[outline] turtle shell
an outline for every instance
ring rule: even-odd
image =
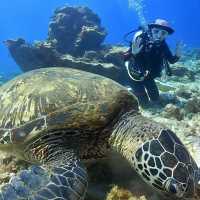
[[[91,133],[92,134],[94,130],[101,130],[121,114],[130,110],[138,111],[138,105],[137,101],[133,95],[127,91],[124,87],[112,80],[102,76],[74,69],[57,67],[58,68],[46,68],[30,71],[19,76],[3,85],[0,89],[0,144],[22,144],[35,138],[44,133],[48,133],[53,132],[50,130],[68,130],[68,132],[74,132],[78,130],[87,130],[81,134]]]

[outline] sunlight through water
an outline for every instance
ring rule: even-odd
[[[144,9],[145,7],[144,0],[128,0],[128,3],[129,9],[133,9],[135,10],[139,20],[140,24],[141,25],[145,27],[146,27],[147,23],[144,15]]]

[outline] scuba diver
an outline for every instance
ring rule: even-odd
[[[172,34],[174,31],[169,25],[167,21],[163,19],[156,19],[154,23],[148,24],[146,28],[139,28],[135,34],[131,43],[129,50],[124,54],[124,58],[125,64],[129,78],[129,84],[137,98],[141,107],[145,108],[154,105],[159,105],[159,91],[154,79],[161,76],[161,73],[164,68],[167,75],[170,76],[172,75],[169,63],[172,64],[178,61],[180,57],[180,43],[177,43],[175,55],[172,54],[165,40],[168,36]]]

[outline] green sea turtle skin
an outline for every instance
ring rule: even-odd
[[[23,74],[3,85],[0,89],[0,150],[12,153],[19,157],[32,163],[32,167],[27,170],[23,170],[1,189],[0,200],[19,200],[23,199],[34,200],[83,200],[87,189],[87,172],[85,162],[95,161],[105,157],[111,151],[115,151],[123,155],[124,159],[127,159],[144,181],[166,196],[187,199],[197,199],[199,195],[198,183],[199,179],[198,167],[183,144],[174,133],[163,125],[142,116],[139,111],[136,98],[123,87],[110,79],[90,73],[78,70],[66,68],[43,68]]]

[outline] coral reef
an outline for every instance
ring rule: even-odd
[[[199,113],[200,111],[200,98],[196,97],[192,98],[190,98],[187,102],[185,106],[185,109],[187,113]]]
[[[83,54],[87,50],[94,50],[99,49],[101,45],[105,38],[107,33],[103,27],[101,27],[101,22],[98,16],[94,13],[87,7],[78,7],[74,8],[74,7],[65,6],[56,10],[49,24],[48,41],[56,41],[55,46],[58,52],[63,53],[68,53],[74,55],[79,55]]]
[[[103,42],[107,34],[105,29],[101,25],[100,18],[87,7],[75,7],[65,6],[56,10],[49,23],[48,36],[47,41],[36,41],[32,44],[28,44],[24,39],[20,38],[13,40],[7,40],[5,43],[15,61],[23,71],[28,71],[34,69],[51,66],[58,66],[76,68],[106,76],[120,82],[122,81],[123,73],[125,76],[122,53],[128,48],[120,46],[111,46],[103,44]]]
[[[7,183],[12,176],[17,173],[20,169],[24,169],[28,167],[28,163],[25,162],[17,159],[17,158],[7,154],[0,152],[0,158],[1,156],[0,163],[0,184]]]
[[[8,40],[5,42],[13,58],[23,71],[27,71],[38,68],[52,66],[59,66],[75,68],[103,75],[113,79],[119,82],[124,82],[125,76],[122,53],[126,51],[126,47],[106,45],[103,42],[107,34],[105,28],[102,27],[99,17],[86,7],[73,7],[65,6],[56,10],[49,24],[47,41],[36,41],[32,44],[28,44],[24,39]],[[200,49],[192,49],[185,52],[180,61],[172,66],[172,72],[173,76],[164,80],[156,80],[161,92],[161,106],[141,111],[145,115],[164,124],[175,132],[181,139],[190,151],[200,167],[200,158],[199,154],[200,148],[200,86]],[[120,160],[111,158],[107,164],[101,163],[98,165],[88,166],[90,173],[89,175],[91,182],[86,200],[147,200],[164,199],[161,197],[159,198],[155,192],[138,178],[132,171],[134,171]],[[0,174],[0,184],[8,182],[11,176],[16,173],[21,168],[27,168],[29,164],[24,162],[19,161],[15,158],[1,153]],[[0,85],[16,75],[0,75]]]
[[[138,198],[139,197],[133,197],[132,193],[130,191],[123,188],[119,188],[118,186],[114,186],[110,192],[107,196],[106,200],[146,200],[145,196],[142,196]]]
[[[175,105],[171,104],[167,104],[164,109],[165,113],[166,114],[162,114],[166,117],[171,117],[172,119],[172,117],[178,120],[182,120],[184,116],[183,112],[181,112],[181,109]]]

